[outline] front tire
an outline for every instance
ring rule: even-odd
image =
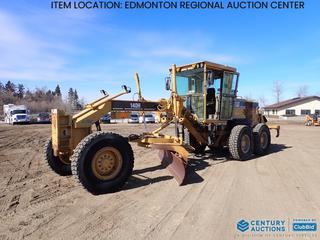
[[[254,142],[254,153],[257,155],[265,155],[267,152],[269,148],[271,140],[270,131],[267,125],[263,123],[260,123],[256,125],[253,130]]]
[[[233,159],[242,160],[247,160],[251,158],[253,150],[252,132],[250,127],[249,127],[245,125],[238,125],[234,127],[233,127],[230,134],[229,139],[228,145],[229,147],[229,151]]]
[[[81,141],[75,149],[71,161],[72,169],[72,173],[80,184],[89,192],[95,195],[113,192],[119,190],[127,181],[132,174],[134,159],[133,152],[131,146],[126,139],[119,135],[114,133],[96,132],[89,135]]]
[[[71,166],[69,161],[63,161],[58,157],[54,156],[52,146],[52,140],[53,139],[49,138],[46,143],[44,149],[45,155],[44,157],[45,161],[49,167],[50,168],[56,173],[62,176],[67,176],[72,174],[71,171]]]

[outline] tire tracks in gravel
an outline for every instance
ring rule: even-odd
[[[204,184],[200,187],[195,185],[191,187],[185,196],[179,201],[175,204],[174,208],[170,209],[166,215],[147,235],[147,239],[160,239],[159,237],[166,239],[176,238],[174,236],[185,227],[184,221],[189,218],[196,222],[197,215],[196,213],[198,208],[204,206],[201,204],[207,204],[210,198],[214,197],[217,193],[217,190],[223,178],[227,168],[226,165],[219,165],[221,166],[212,168],[208,167],[202,175],[205,180]],[[203,198],[204,194],[208,197]],[[188,225],[190,228],[193,225]],[[179,235],[177,238],[181,238]]]
[[[165,228],[168,233],[168,229],[172,229],[172,225],[166,227],[168,220],[173,219],[178,219],[178,217],[182,221],[184,217],[189,211],[193,206],[208,184],[208,180],[199,188],[198,184],[191,185],[187,185],[179,188],[185,188],[185,193],[178,198],[170,200],[170,196],[172,191],[176,190],[169,187],[167,192],[163,190],[159,192],[160,197],[153,194],[150,198],[154,199],[158,199],[166,201],[161,203],[165,209],[160,209],[161,217],[158,216],[159,220],[157,220],[156,224],[151,224],[153,225],[150,230],[143,235],[142,238],[150,239],[155,237],[161,230]],[[215,169],[208,170],[211,168],[207,166],[207,169],[202,171],[202,175],[205,179],[209,179],[218,173],[213,170]],[[147,197],[140,206],[145,206],[150,201]],[[178,227],[182,222],[177,222],[173,225],[175,225],[178,224]],[[166,189],[166,186],[161,187]],[[162,234],[161,236],[167,239]],[[125,221],[131,221],[128,219]],[[157,201],[159,204],[159,200]],[[176,228],[177,226],[173,227]],[[178,187],[179,186],[173,186]],[[155,219],[152,220],[155,221]]]

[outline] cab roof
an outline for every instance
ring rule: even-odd
[[[215,63],[208,61],[202,61],[194,63],[178,66],[177,67],[177,72],[179,72],[194,69],[203,67],[206,65],[207,70],[217,70],[233,72],[237,72],[237,70],[236,68],[225,65]],[[170,70],[171,72],[171,69]]]

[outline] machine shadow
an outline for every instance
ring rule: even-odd
[[[284,144],[271,144],[269,150],[268,154],[271,154],[276,153],[282,151],[286,150],[284,149],[292,148],[292,146],[288,146]]]
[[[244,161],[231,159],[228,149],[220,149],[213,151],[207,151],[203,154],[199,155],[192,155],[189,157],[188,166],[186,170],[186,175],[184,181],[182,185],[187,185],[199,183],[205,181],[197,172],[205,169],[208,167],[216,165],[234,161],[243,162],[257,160],[262,157],[254,155],[249,159]],[[133,173],[128,182],[122,190],[127,190],[142,187],[147,185],[169,180],[173,179],[173,177],[169,175],[152,178],[147,177],[143,175],[145,173],[160,170],[165,168],[160,164],[160,165],[139,169],[134,170]],[[284,144],[271,144],[269,150],[267,154],[268,155],[283,151],[289,148],[292,148],[292,146],[288,146]],[[134,176],[135,175],[140,176],[138,177]]]
[[[173,179],[173,177],[171,176],[163,176],[152,178],[145,177],[142,179],[135,176],[131,176],[128,182],[122,189],[123,190],[128,190],[137,188],[152,184],[159,182]]]
[[[122,189],[123,190],[128,190],[141,187],[159,182],[173,179],[173,176],[168,175],[166,176],[161,176],[152,178],[144,176],[143,174],[149,172],[151,172],[163,169],[165,168],[160,164],[159,165],[145,168],[141,169],[137,169],[133,170],[132,176],[130,178],[128,182]]]
[[[219,149],[213,152],[209,151],[208,151],[203,155],[202,156],[196,155],[189,158],[189,165],[187,171],[187,172],[183,185],[187,185],[201,182],[204,180],[197,172],[197,171],[202,170],[208,167],[229,162],[234,161],[243,162],[255,160],[259,159],[261,156],[254,155],[249,159],[244,161],[232,159],[229,153],[228,149]],[[283,144],[271,144],[268,151],[267,155],[273,154],[279,152],[286,150],[284,149],[292,148],[292,146],[287,146]]]

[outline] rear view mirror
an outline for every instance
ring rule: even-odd
[[[165,88],[166,90],[170,90],[171,86],[171,77],[166,77],[165,80]]]

